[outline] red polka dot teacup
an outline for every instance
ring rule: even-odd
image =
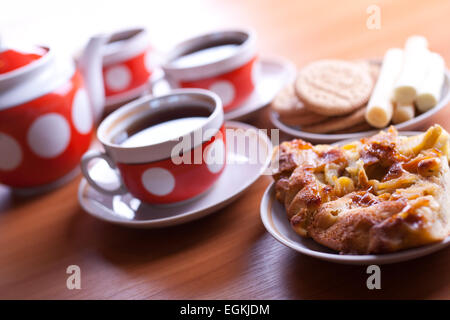
[[[202,88],[215,92],[221,98],[225,112],[239,107],[251,94],[254,90],[257,70],[257,62],[254,33],[247,31],[221,31],[199,36],[180,43],[169,53],[166,62],[162,65],[166,78],[172,87],[179,88]]]
[[[82,157],[81,166],[84,175],[89,183],[99,192],[107,194],[122,194],[128,192],[137,198],[148,203],[162,204],[179,202],[193,198],[207,191],[221,175],[225,166],[226,154],[226,147],[223,110],[220,98],[212,92],[200,89],[178,89],[166,95],[155,97],[144,97],[132,102],[110,114],[100,125],[97,132],[98,138],[104,147],[105,152],[91,150]],[[104,187],[90,175],[88,164],[95,158],[106,160],[110,167],[118,170],[120,186],[113,191]]]
[[[103,49],[103,75],[105,94],[105,105],[113,107],[137,97],[148,89],[148,82],[153,72],[156,62],[156,55],[150,45],[147,32],[143,29],[138,28],[120,31],[109,35],[109,41],[105,45]]]

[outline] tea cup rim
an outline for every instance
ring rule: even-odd
[[[122,163],[148,163],[165,159],[170,158],[172,149],[183,139],[191,139],[194,143],[191,149],[203,144],[208,140],[207,137],[203,137],[199,143],[195,143],[195,137],[207,130],[214,131],[214,135],[219,131],[224,122],[224,115],[221,100],[218,95],[213,92],[202,89],[175,89],[166,94],[157,96],[145,96],[135,100],[127,104],[108,115],[100,124],[97,130],[97,137],[109,155],[116,161]],[[114,126],[121,126],[123,128],[132,123],[147,109],[142,107],[148,106],[153,102],[158,101],[166,101],[172,97],[180,96],[184,95],[202,97],[208,99],[214,104],[211,109],[211,113],[203,124],[199,128],[194,128],[187,133],[174,140],[165,140],[161,142],[135,147],[125,147],[111,141],[113,133],[107,133],[112,131]],[[158,110],[156,106],[154,110]],[[115,130],[120,132],[120,129]]]
[[[256,32],[251,29],[245,28],[240,29],[226,29],[202,34],[192,37],[180,42],[171,49],[161,67],[166,74],[175,80],[186,81],[193,81],[216,76],[236,69],[249,61],[256,56]],[[195,66],[190,66],[182,67],[173,65],[173,61],[184,54],[195,48],[213,41],[219,41],[221,38],[226,39],[230,39],[233,37],[240,41],[239,37],[245,37],[236,50],[231,56],[211,62]]]
[[[104,45],[102,62],[103,66],[107,66],[122,62],[127,60],[141,53],[145,52],[150,46],[149,38],[147,30],[143,27],[135,27],[131,28],[121,29],[111,33],[109,36],[110,40],[114,37],[129,33],[132,35],[123,41],[120,49],[118,49],[108,52],[106,50],[110,44],[110,42]]]

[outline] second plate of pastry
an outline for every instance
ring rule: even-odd
[[[398,130],[413,130],[421,128],[430,117],[446,106],[450,99],[450,75],[445,66],[445,62],[439,54],[429,51],[427,40],[419,35],[408,38],[403,49],[394,48],[387,51],[382,61],[365,59],[349,61],[343,60],[320,60],[311,63],[299,70],[295,81],[279,91],[271,104],[270,118],[275,127],[288,135],[317,143],[333,142],[367,136],[393,124]]]

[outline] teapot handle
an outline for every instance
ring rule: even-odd
[[[95,123],[99,123],[103,112],[105,100],[105,96],[102,71],[102,48],[109,40],[111,36],[105,35],[96,35],[90,39],[83,52],[78,62],[78,67],[82,74],[89,97],[94,116]]]

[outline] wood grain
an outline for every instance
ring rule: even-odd
[[[87,299],[121,298],[128,299],[200,299],[206,298],[247,299],[385,298],[450,299],[450,248],[426,257],[405,263],[382,266],[382,289],[370,291],[366,287],[366,267],[331,264],[301,255],[275,241],[265,230],[259,218],[259,203],[265,189],[272,179],[262,176],[241,198],[224,209],[205,218],[182,226],[158,230],[133,230],[110,225],[92,218],[80,208],[76,196],[79,178],[57,190],[41,196],[26,199],[13,196],[7,188],[0,188],[0,298],[50,299],[54,298]],[[182,13],[176,12],[176,23],[168,8],[153,4],[145,23],[161,44],[190,34],[227,26],[249,26],[257,30],[260,53],[268,55],[283,55],[301,66],[311,60],[328,57],[344,58],[379,57],[390,47],[401,46],[410,34],[422,34],[428,38],[432,49],[441,54],[450,65],[450,30],[448,26],[450,1],[299,1],[253,0],[249,1],[199,1],[191,6],[182,1],[169,4],[173,8],[182,7]],[[66,286],[66,267],[72,264],[80,265],[82,274],[82,290],[68,290]],[[366,25],[366,8],[373,3],[381,5],[382,25],[380,30],[367,30]],[[450,130],[450,108],[446,108],[428,123],[439,123]],[[261,112],[251,123],[264,128],[270,127],[266,112]],[[115,17],[104,17],[107,26],[122,26],[123,22],[114,23]],[[124,21],[133,21],[133,9],[129,7]],[[144,14],[136,12],[139,21],[143,21]],[[20,36],[25,28],[15,31]]]

